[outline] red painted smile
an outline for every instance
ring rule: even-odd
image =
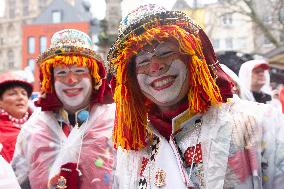
[[[68,89],[64,89],[63,92],[67,95],[65,96],[71,97],[78,96],[81,92],[83,89],[84,88],[72,88]]]
[[[162,77],[157,79],[151,82],[150,84],[152,88],[158,91],[168,88],[172,85],[173,85],[174,82],[177,76],[164,76]]]

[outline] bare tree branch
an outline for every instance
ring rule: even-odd
[[[269,10],[270,8],[271,12],[267,13],[272,15],[266,15],[269,16],[272,22],[274,18],[278,18],[277,19],[278,24],[282,26],[277,28],[279,29],[275,29],[278,27],[270,26],[272,25],[263,21],[262,15],[259,15],[256,9],[255,1],[258,1],[256,0],[223,0],[222,2],[222,6],[228,10],[228,13],[236,13],[249,17],[254,24],[259,28],[267,39],[278,48],[280,45],[280,41],[274,33],[277,31],[282,30],[284,34],[283,27],[284,29],[284,12],[283,10],[284,0],[267,0],[269,4]],[[283,11],[283,13],[280,12]]]

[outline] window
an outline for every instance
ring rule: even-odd
[[[40,39],[40,53],[44,52],[47,48],[47,40],[45,36],[41,36]]]
[[[13,50],[9,50],[7,53],[8,61],[8,68],[10,69],[14,68],[14,55]]]
[[[28,62],[28,66],[33,73],[34,73],[35,62],[34,59],[29,59]]]
[[[29,0],[24,0],[22,1],[23,7],[23,16],[28,16],[29,14]]]
[[[281,8],[280,11],[279,15],[279,19],[280,21],[284,21],[284,8]]]
[[[264,45],[268,45],[268,46],[273,44],[271,42],[266,36],[264,39]]]
[[[279,34],[279,39],[282,44],[284,43],[284,34],[282,33]]]
[[[62,15],[61,11],[53,11],[52,14],[52,23],[58,23],[62,22]]]
[[[9,18],[15,18],[15,10],[11,9],[9,11]]]
[[[14,23],[9,23],[7,27],[7,32],[8,36],[15,36],[16,30],[14,25],[12,24]]]
[[[0,37],[0,44],[1,46],[4,45],[4,38],[2,37]]]
[[[233,21],[232,16],[232,14],[224,14],[222,17],[222,21],[224,25],[232,25]]]
[[[233,49],[233,39],[231,38],[226,38],[225,41],[225,45],[226,49]]]
[[[213,47],[217,49],[221,48],[220,47],[220,39],[213,39]]]
[[[16,8],[16,1],[14,0],[10,0],[9,3],[9,18],[15,18],[16,14],[15,12]]]
[[[29,54],[33,54],[35,51],[35,38],[33,37],[29,37],[28,40],[28,52]]]
[[[271,24],[273,20],[272,16],[270,15],[265,14],[264,16],[263,14],[263,22],[267,24]]]
[[[29,14],[29,7],[25,5],[23,7],[23,16],[28,16]]]
[[[38,0],[38,6],[40,9],[45,8],[46,4],[46,0]]]
[[[94,34],[96,35],[93,35],[92,40],[93,38],[93,43],[95,43],[95,44],[99,42],[99,40],[98,35]]]

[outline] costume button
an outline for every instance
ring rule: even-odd
[[[95,166],[97,167],[101,167],[99,168],[103,167],[104,163],[103,159],[101,158],[97,158],[95,161]]]
[[[106,173],[104,173],[103,179],[104,183],[108,184],[110,181],[110,174]]]

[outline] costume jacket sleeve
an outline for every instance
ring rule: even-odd
[[[284,116],[272,106],[258,103],[242,101],[237,101],[235,107],[233,107],[233,116],[234,126],[232,130],[232,136],[228,161],[228,165],[226,174],[225,187],[233,186],[239,188],[253,188],[276,189],[280,189],[284,188],[282,183],[284,182],[284,152],[283,148],[284,142],[283,134],[284,130]]]
[[[14,170],[17,178],[20,184],[21,185],[25,183],[28,183],[28,177],[30,164],[29,163],[29,158],[27,155],[31,149],[30,150],[31,145],[29,144],[31,136],[31,129],[29,124],[30,122],[28,121],[23,125],[21,130],[17,138],[13,159],[11,163]],[[34,114],[30,117],[30,121],[35,118],[38,114],[38,110],[34,112]]]
[[[20,187],[16,178],[14,174],[13,170],[8,162],[1,156],[0,157],[0,168],[1,166],[0,173],[0,189],[20,189]]]
[[[275,168],[272,181],[272,187],[270,188],[284,188],[284,184],[283,186],[284,180],[284,114],[282,114],[278,112],[271,111],[271,113],[275,114],[274,119],[270,120],[264,117],[265,121],[266,119],[266,127],[268,131],[271,130],[271,126],[275,125],[275,135],[272,139],[268,138],[268,140],[273,140],[274,137],[275,151],[274,164]],[[270,113],[268,113],[268,118],[270,115]],[[269,182],[269,176],[268,178],[268,184]]]

